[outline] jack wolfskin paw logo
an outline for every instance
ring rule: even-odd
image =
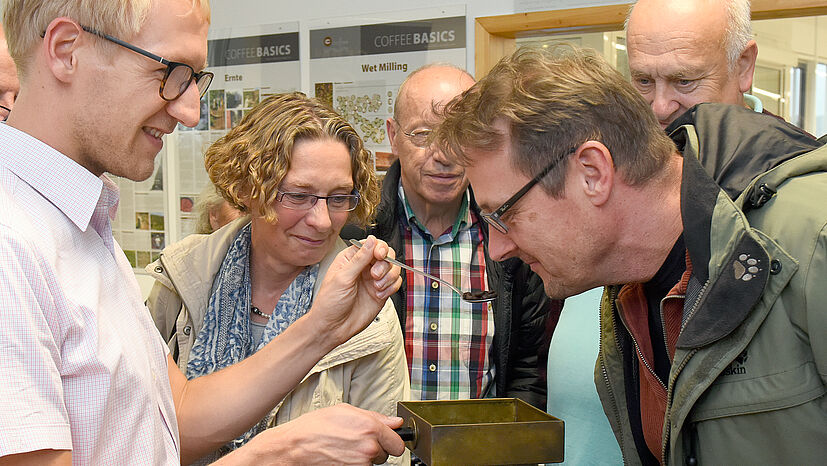
[[[761,270],[759,260],[751,257],[749,254],[740,254],[738,260],[733,263],[733,269],[735,277],[738,280],[748,281],[755,277]]]
[[[730,365],[729,367],[724,370],[722,375],[726,376],[735,375],[747,375],[747,370],[745,364],[748,358],[747,350],[745,350],[738,355]]]

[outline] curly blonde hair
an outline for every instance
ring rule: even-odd
[[[355,210],[350,213],[349,222],[364,226],[372,219],[380,197],[379,188],[370,152],[364,148],[363,142],[352,126],[338,114],[316,99],[312,99],[299,92],[274,95],[266,99],[246,114],[238,125],[209,147],[205,155],[205,163],[208,174],[222,196],[238,209],[246,212],[245,203],[256,199],[259,203],[259,214],[272,224],[278,220],[274,207],[279,187],[290,168],[293,147],[298,141],[331,138],[341,142],[347,147],[351,157],[351,165],[354,188],[361,196],[360,201]]]

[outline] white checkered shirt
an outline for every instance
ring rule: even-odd
[[[110,221],[117,208],[118,190],[105,176],[99,178],[39,140],[0,123],[0,356],[0,456],[46,449],[72,450],[74,464],[178,464],[178,432],[167,371],[166,349],[141,298],[139,288],[125,256],[112,237]]]

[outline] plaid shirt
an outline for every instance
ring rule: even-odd
[[[494,369],[491,359],[491,349],[494,333],[494,320],[490,303],[466,303],[450,289],[420,275],[406,271],[406,296],[405,347],[410,371],[412,400],[484,398],[493,389]],[[435,238],[417,220],[408,203],[401,182],[398,190],[405,216],[400,221],[404,243],[404,258],[406,264],[446,280],[463,290],[487,290],[483,236],[478,219],[469,208],[469,192],[465,192],[459,214],[453,227]]]

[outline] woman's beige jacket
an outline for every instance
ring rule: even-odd
[[[333,350],[324,357],[312,368],[299,385],[274,408],[269,427],[284,423],[311,411],[345,402],[361,408],[395,416],[397,401],[410,399],[409,379],[401,329],[392,301],[388,300],[376,318],[367,328]],[[147,302],[156,325],[166,341],[181,370],[185,371],[192,346],[202,326],[214,279],[237,232],[250,221],[242,217],[210,235],[191,235],[165,249],[160,258],[145,268],[156,281]],[[334,249],[321,262],[314,294],[318,289],[324,276],[336,254],[347,246],[339,238]],[[391,457],[389,463],[398,463],[398,458]]]

